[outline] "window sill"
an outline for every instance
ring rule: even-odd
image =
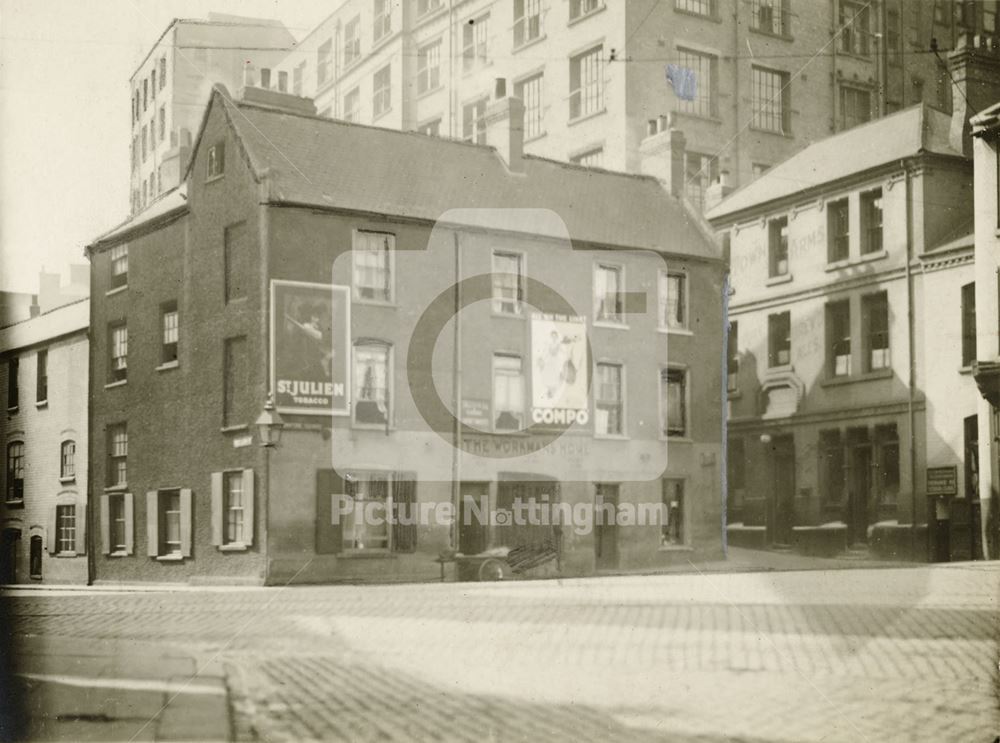
[[[109,290],[105,294],[106,297],[110,297],[124,292],[129,288],[127,283]]]
[[[567,24],[567,27],[571,27],[588,19],[593,17],[606,10],[606,4],[602,4],[602,5],[584,14],[582,14],[574,18],[570,18]]]
[[[373,118],[372,119],[373,123],[387,116],[391,113],[393,109],[391,107],[380,112],[376,115],[373,114]]]
[[[851,262],[849,258],[841,259],[836,261],[828,262],[824,269],[827,272],[837,271],[850,266]]]
[[[524,145],[530,144],[545,138],[547,135],[547,131],[543,131],[536,134],[530,136],[526,136],[523,143]]]
[[[837,52],[838,57],[845,57],[868,63],[872,63],[874,60],[873,54],[864,54],[850,51],[846,51],[842,49],[838,49]]]
[[[500,312],[492,311],[491,316],[495,318],[499,318],[515,320],[522,320],[526,319],[526,315],[521,312]]]
[[[36,401],[35,405],[37,409],[43,409],[48,407],[48,401],[46,400],[42,400],[40,401]]]
[[[686,328],[659,327],[658,332],[670,335],[693,337],[694,333],[690,328]]]
[[[249,545],[241,542],[235,542],[226,544],[218,545],[218,550],[221,552],[245,552],[249,550]]]
[[[660,440],[673,443],[694,444],[694,440],[687,435],[666,435],[661,432],[660,437],[659,435]]]
[[[574,118],[570,118],[567,123],[568,128],[606,114],[607,110],[604,106],[601,109],[592,113],[581,115]]]
[[[65,477],[60,477],[58,481],[62,484],[74,483],[76,478],[73,476],[67,476]]]
[[[446,5],[443,4],[437,8],[429,10],[416,18],[416,28],[444,13],[448,9]]]
[[[716,14],[709,15],[683,9],[675,6],[672,11],[679,15],[684,15],[697,18],[716,23],[721,23],[722,21],[720,16]]]
[[[74,551],[66,551],[64,552],[59,552],[53,555],[49,555],[52,557],[59,558],[74,558],[79,555]]]
[[[220,181],[224,178],[224,172],[219,174],[206,178],[204,182],[206,184],[214,183]]]
[[[791,282],[793,279],[793,275],[789,273],[769,277],[765,282],[765,286],[773,286]]]
[[[857,260],[856,262],[862,263],[880,260],[888,257],[888,252],[885,248],[880,250],[862,254]]]
[[[834,387],[875,380],[890,378],[893,376],[894,371],[891,368],[887,369],[882,369],[853,376],[847,375],[825,379],[820,382],[821,387]]]
[[[112,494],[117,493],[123,493],[127,492],[128,488],[127,483],[121,483],[114,485],[105,487],[103,492]]]
[[[8,500],[4,501],[4,506],[10,508],[24,508],[24,499],[18,500]]]
[[[547,35],[543,33],[536,37],[513,47],[512,52],[517,53],[542,42],[546,40]]]
[[[668,544],[669,545],[661,545],[658,549],[659,552],[693,552],[694,548],[692,546],[683,544],[672,545]]]
[[[753,33],[765,37],[774,39],[778,39],[790,42],[794,41],[794,37],[791,35],[784,32],[779,32],[769,31],[765,29],[755,28],[750,25],[749,30]]]
[[[179,366],[179,361],[175,360],[174,361],[166,362],[156,367],[155,366],[155,371],[160,372],[178,368]]]
[[[244,432],[249,430],[249,424],[236,424],[234,425],[224,426],[220,428],[220,432],[225,434],[230,433]]]
[[[9,406],[7,409],[7,413],[10,414],[15,414],[19,412],[19,408],[18,404],[13,406]]]
[[[179,562],[183,561],[184,557],[182,554],[168,554],[166,555],[160,555],[155,558],[157,561],[166,562]]]
[[[768,134],[792,140],[793,136],[789,131],[767,129],[759,127],[749,126],[750,131],[764,134]]]
[[[392,309],[398,309],[398,304],[393,300],[384,300],[368,298],[363,298],[354,296],[352,302],[354,304],[387,308]]]
[[[965,365],[959,368],[959,373],[963,375],[968,375],[972,374],[972,365]]]
[[[362,550],[353,549],[349,550],[345,550],[338,556],[343,559],[396,559],[396,554],[387,549],[382,549]]]
[[[594,320],[592,324],[594,328],[602,328],[627,331],[630,329],[628,324],[609,321]]]
[[[357,430],[379,431],[383,432],[387,430],[391,433],[396,431],[395,427],[391,424],[387,427],[385,423],[369,423],[352,421],[352,429]]]
[[[630,437],[625,434],[607,434],[599,433],[595,431],[594,436],[594,440],[617,441],[629,441]]]
[[[114,382],[108,383],[104,385],[104,389],[111,389],[124,386],[127,384],[127,379],[119,380]]]
[[[115,551],[107,554],[106,556],[111,558],[126,557],[130,554],[126,551]]]

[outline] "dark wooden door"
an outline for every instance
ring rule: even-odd
[[[610,570],[618,567],[617,525],[615,515],[618,503],[618,486],[601,484],[597,486],[595,500],[594,529],[595,565],[597,570]]]
[[[790,544],[794,519],[795,467],[794,440],[791,436],[774,439],[772,451],[774,478],[774,502],[773,509],[774,519],[773,542],[780,544]]]
[[[462,482],[460,488],[459,521],[459,529],[458,550],[465,555],[472,555],[480,553],[488,548],[489,483],[469,482]]]
[[[851,449],[850,474],[848,481],[847,519],[849,544],[867,544],[867,531],[870,519],[869,513],[872,497],[872,479],[871,475],[872,453],[870,446],[856,446]]]

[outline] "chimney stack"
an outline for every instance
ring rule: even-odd
[[[503,77],[495,80],[495,101],[488,106],[485,116],[487,144],[495,148],[511,172],[523,172],[524,168],[523,158],[524,122],[525,106],[519,98],[508,96],[506,81]]]
[[[31,297],[31,304],[29,307],[29,317],[32,318],[40,316],[40,306],[38,302],[38,295],[34,294]]]
[[[705,196],[705,210],[706,212],[720,203],[734,190],[730,180],[728,171],[723,170],[715,181],[706,189]]]
[[[971,129],[970,120],[978,113],[1000,100],[1000,41],[996,36],[961,34],[955,48],[948,57],[948,67],[953,81],[952,116],[949,138],[951,146],[968,157],[972,158]]]
[[[653,176],[659,179],[673,196],[679,199],[683,197],[684,189],[686,137],[681,130],[674,128],[673,117],[668,115],[649,120],[647,127],[647,136],[640,144],[640,171],[644,174]]]

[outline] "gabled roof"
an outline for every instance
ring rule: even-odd
[[[880,166],[923,153],[932,153],[959,158],[964,156],[949,143],[950,116],[923,104],[914,106],[834,135],[810,145],[735,192],[706,214],[708,220],[714,220],[803,192]]]
[[[523,173],[511,173],[494,148],[434,137],[348,123],[231,100],[222,87],[217,85],[194,146],[193,163],[207,119],[214,108],[222,105],[256,179],[267,180],[270,204],[304,205],[432,221],[455,209],[549,209],[565,223],[571,239],[603,245],[649,249],[713,259],[722,258],[705,222],[690,212],[654,178],[583,167],[526,155]]]
[[[76,332],[85,332],[89,325],[89,298],[83,298],[27,319],[13,323],[0,329],[0,353],[29,346]]]

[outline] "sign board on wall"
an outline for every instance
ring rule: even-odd
[[[491,431],[491,401],[486,399],[464,398],[461,401],[461,422],[468,426],[484,431]]]
[[[587,356],[586,318],[534,313],[531,322],[532,396],[532,423],[546,425],[586,424],[589,418],[589,364]]]
[[[348,287],[291,281],[273,280],[271,286],[271,376],[275,406],[282,413],[314,415],[349,415],[350,367],[350,304]]]
[[[957,466],[945,466],[943,467],[928,467],[926,473],[927,495],[957,495],[958,491],[957,484]]]

